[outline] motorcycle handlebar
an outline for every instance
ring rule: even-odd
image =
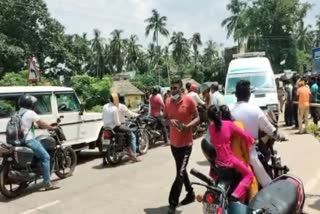
[[[191,174],[204,182],[209,185],[213,185],[213,180],[209,177],[200,172],[193,168],[192,168],[190,172]]]

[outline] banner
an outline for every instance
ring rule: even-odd
[[[313,72],[315,72],[320,73],[320,47],[318,48],[316,48],[312,49],[312,54],[313,68]]]

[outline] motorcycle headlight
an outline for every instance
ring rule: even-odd
[[[269,111],[278,111],[278,105],[276,104],[272,105],[268,105],[267,108]]]

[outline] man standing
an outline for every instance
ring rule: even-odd
[[[225,104],[224,96],[219,92],[219,84],[216,82],[215,82],[211,85],[210,89],[211,87],[211,93],[212,91],[211,98],[211,105],[215,105],[220,106]]]
[[[286,126],[292,126],[293,124],[293,119],[294,121],[293,114],[293,106],[292,93],[293,87],[290,79],[286,79],[284,80],[285,86],[286,97],[285,110],[285,122]]]
[[[179,204],[179,199],[181,192],[183,183],[186,189],[187,194],[186,198],[182,201],[181,201],[180,205],[185,205],[194,202],[195,198],[195,194],[192,187],[186,170],[189,159],[191,154],[193,141],[192,128],[195,125],[199,122],[199,117],[196,105],[192,98],[188,96],[183,95],[181,90],[183,86],[182,80],[176,80],[171,82],[171,88],[172,96],[168,100],[165,106],[164,117],[169,121],[170,127],[170,137],[171,149],[176,165],[176,177],[170,191],[169,200],[169,209],[168,214],[172,214],[175,213],[176,208]]]
[[[150,96],[149,103],[149,115],[156,118],[157,120],[158,126],[161,130],[164,137],[164,140],[167,145],[168,142],[168,133],[166,128],[162,117],[161,112],[164,108],[164,103],[162,97],[160,93],[160,89],[158,87],[154,87],[152,90],[152,95]]]
[[[186,88],[188,92],[188,96],[191,96],[193,98],[197,105],[205,105],[205,102],[201,100],[200,96],[196,92],[192,90],[194,88],[192,84],[189,82],[187,83],[186,84]]]
[[[315,76],[311,78],[311,86],[312,102],[314,103],[318,103],[318,90],[319,92],[318,81],[319,81],[317,77],[316,78]],[[318,125],[319,116],[318,107],[311,107],[310,109],[314,124]]]
[[[298,101],[298,114],[299,130],[299,134],[304,134],[308,125],[309,107],[310,100],[311,96],[311,93],[309,87],[306,86],[306,82],[305,79],[304,79],[299,82],[299,87],[297,91]],[[304,120],[305,125],[305,129],[303,129],[303,124],[302,126],[303,121]]]

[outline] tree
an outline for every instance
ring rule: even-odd
[[[111,34],[112,38],[110,42],[110,47],[111,63],[115,66],[115,70],[118,74],[119,73],[123,71],[124,59],[124,53],[125,42],[121,37],[122,30],[115,29]]]
[[[129,70],[137,70],[137,63],[139,56],[140,48],[143,47],[139,44],[137,44],[138,39],[137,35],[131,35],[129,40],[126,41],[127,45],[126,49],[127,53],[126,62],[126,68]]]
[[[232,34],[233,36],[235,41],[238,41],[238,47],[240,44],[240,39],[241,41],[245,39],[247,35],[244,33],[245,29],[245,21],[246,23],[245,16],[245,11],[247,4],[240,0],[231,0],[231,1],[227,6],[227,10],[228,10],[233,14],[229,17],[225,19],[221,22],[222,27],[226,27],[227,31],[227,38],[229,38]]]
[[[189,42],[193,49],[194,55],[194,63],[197,64],[198,55],[199,55],[198,49],[199,48],[197,47],[202,45],[201,37],[200,33],[194,33],[192,37],[189,41]]]
[[[30,55],[35,55],[37,58],[40,65],[40,70],[43,70],[45,63],[45,59],[48,58],[52,59],[50,64],[45,66],[53,67],[60,63],[64,63],[65,55],[67,50],[64,47],[65,42],[64,33],[64,27],[55,19],[51,18],[44,0],[23,0],[17,1],[5,0],[1,0],[0,5],[0,34],[5,35],[6,39],[5,43],[10,48],[11,54],[14,58],[18,58],[16,66],[12,66],[11,61],[0,60],[0,61],[4,61],[2,67],[3,65],[5,71],[12,69],[16,72],[25,66],[19,62],[25,62]],[[13,55],[12,51],[18,53]],[[23,50],[23,54],[22,54],[21,50]]]
[[[169,45],[170,46],[172,45],[173,47],[172,56],[175,61],[178,65],[188,62],[189,58],[189,45],[187,40],[184,36],[183,32],[177,32],[179,33],[174,32],[170,42]]]
[[[98,78],[102,79],[104,71],[104,57],[103,52],[104,54],[103,38],[101,38],[101,33],[98,29],[94,29],[94,37],[92,41],[92,45],[91,46],[95,57],[96,75]]]
[[[169,37],[169,32],[166,28],[167,17],[165,16],[161,16],[157,10],[153,9],[152,12],[152,16],[144,21],[148,23],[148,24],[145,31],[146,36],[149,36],[151,30],[152,32],[153,30],[153,42],[156,42],[157,46],[159,46],[159,34],[160,34],[167,37],[168,35]]]
[[[313,47],[320,47],[320,15],[317,16],[316,26],[317,28],[314,32],[314,38],[315,36],[313,43]]]

